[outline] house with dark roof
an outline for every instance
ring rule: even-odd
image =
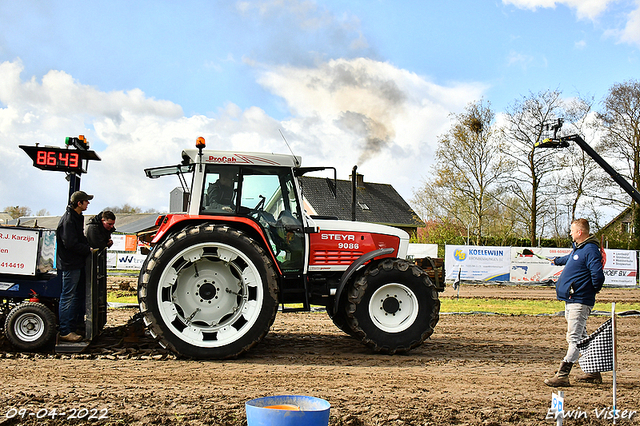
[[[352,180],[336,180],[336,196],[332,193],[333,179],[303,176],[299,178],[304,200],[304,207],[311,216],[333,217],[342,220],[353,220],[353,212],[356,221],[388,225],[403,229],[411,235],[415,235],[418,227],[424,226],[423,222],[394,188],[389,184],[385,184],[365,182],[363,174],[357,174],[355,189],[355,205],[353,201],[353,187]]]
[[[598,238],[602,237],[605,248],[629,249],[632,242],[633,224],[633,213],[631,208],[627,207],[619,214],[597,232],[595,234]]]

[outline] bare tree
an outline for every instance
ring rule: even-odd
[[[492,208],[494,200],[499,194],[498,183],[506,170],[494,125],[494,113],[490,107],[490,103],[481,100],[468,105],[464,112],[453,115],[453,123],[450,130],[439,137],[433,178],[424,182],[423,188],[414,193],[414,202],[428,219],[437,219],[442,222],[450,221],[452,217],[460,223],[472,229],[475,243],[479,245],[486,229],[486,217]]]
[[[29,207],[21,206],[7,206],[9,207],[5,207],[4,211],[8,213],[13,219],[17,219],[17,218],[31,215],[31,210]]]
[[[102,210],[109,210],[115,213],[121,213],[126,214],[130,213],[132,214],[137,213],[141,213],[141,209],[136,207],[130,206],[129,204],[125,204],[120,207],[115,206],[113,207],[107,207]]]
[[[128,204],[125,204],[120,207],[115,206],[113,207],[107,207],[102,210],[109,210],[115,213],[127,214],[131,214],[148,213],[150,214],[159,212],[153,208],[148,209],[143,212],[141,208],[132,206]]]
[[[547,90],[537,93],[532,93],[517,100],[508,108],[504,116],[505,124],[503,131],[505,153],[511,160],[512,168],[508,178],[508,189],[518,200],[520,218],[527,227],[531,246],[535,245],[538,235],[554,221],[548,217],[553,210],[552,200],[558,196],[559,189],[552,179],[554,173],[560,170],[562,166],[558,153],[553,150],[534,149],[536,143],[544,138],[544,124],[560,117],[567,117],[570,113],[568,106],[558,90]]]
[[[618,160],[622,160],[626,166],[620,173],[627,178],[637,190],[640,190],[640,82],[636,80],[629,80],[622,83],[614,84],[609,91],[604,101],[604,109],[598,116],[604,133],[603,140],[606,144],[607,148]],[[635,202],[631,202],[633,213],[633,232],[636,241],[640,240],[640,214],[639,207]]]

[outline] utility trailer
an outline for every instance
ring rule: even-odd
[[[0,230],[0,325],[10,343],[17,349],[27,351],[36,351],[53,343],[57,334],[58,308],[62,285],[61,278],[55,271],[55,230],[33,228],[2,226]],[[83,341],[75,343],[56,341],[55,352],[81,352],[102,329],[106,323],[106,255],[104,251],[93,250],[87,261],[86,268],[85,297],[86,317]]]
[[[20,350],[35,351],[52,343],[57,335],[58,308],[62,285],[61,277],[55,272],[56,250],[56,231],[49,229],[6,226],[0,226],[0,327],[13,346]],[[84,340],[80,342],[56,342],[55,352],[82,352],[105,326],[107,313],[106,288],[106,250],[93,250],[86,263],[85,298],[85,321]],[[88,141],[81,135],[65,139],[66,148],[36,145],[32,146],[20,146],[32,159],[34,167],[44,170],[66,172],[69,183],[69,196],[80,188],[80,175],[86,172],[90,160],[100,160],[99,156],[89,149]]]
[[[312,305],[324,306],[336,326],[377,352],[392,354],[406,352],[422,344],[433,332],[439,318],[439,292],[444,290],[444,280],[432,280],[424,269],[406,259],[410,236],[405,231],[389,226],[308,215],[304,208],[303,190],[298,178],[308,172],[334,169],[334,178],[327,183],[335,191],[335,169],[331,167],[301,167],[301,158],[293,155],[206,150],[204,138],[198,138],[196,148],[183,151],[181,164],[145,169],[149,178],[176,174],[179,178],[187,195],[184,213],[163,215],[157,219],[157,230],[150,243],[154,247],[141,268],[138,284],[138,302],[146,325],[157,342],[175,353],[194,358],[232,358],[251,350],[267,333],[281,304],[283,311],[309,311]]]

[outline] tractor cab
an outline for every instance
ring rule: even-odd
[[[225,152],[194,150],[185,150],[182,155],[183,163],[179,165],[153,168],[145,170],[147,176],[151,178],[174,174],[178,176],[188,199],[184,207],[189,216],[219,217],[219,221],[232,220],[236,218],[247,218],[257,223],[262,229],[275,258],[284,273],[300,273],[304,267],[304,250],[305,246],[304,221],[293,168],[301,161],[298,157],[275,154],[232,154]],[[190,178],[191,188],[186,185]]]

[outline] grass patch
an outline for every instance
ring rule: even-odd
[[[107,303],[138,303],[137,296],[135,293],[129,292],[119,291],[114,292],[107,292]]]
[[[536,300],[512,299],[469,298],[440,298],[441,304],[440,312],[444,313],[451,312],[489,312],[510,315],[526,315],[553,314],[564,310],[564,303],[556,300]],[[136,292],[117,291],[107,293],[107,301],[110,303],[138,303]],[[616,303],[616,311],[621,312],[629,310],[636,310],[640,311],[640,303]],[[596,303],[594,309],[595,310],[610,312],[611,308],[611,303]],[[287,304],[287,308],[301,308],[303,304]]]
[[[526,315],[553,314],[557,312],[564,311],[564,303],[556,300],[537,300],[509,299],[469,298],[441,298],[441,312],[490,312],[511,315]],[[621,312],[629,310],[640,310],[640,304],[626,303],[616,303],[616,312]],[[596,303],[593,310],[611,312],[611,303]]]

